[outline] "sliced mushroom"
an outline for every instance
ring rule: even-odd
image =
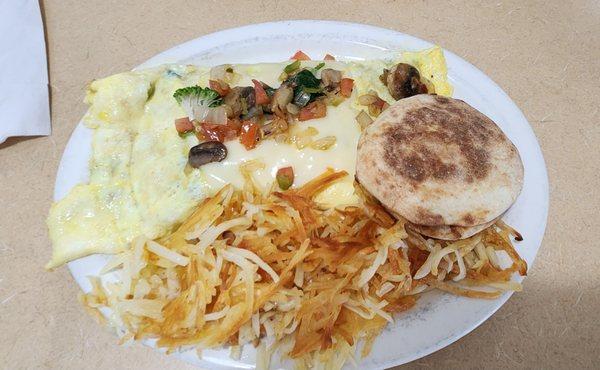
[[[228,115],[230,118],[237,117],[242,114],[247,114],[250,109],[256,105],[254,87],[236,87],[232,88],[230,92],[226,95],[223,101],[230,109],[228,109]]]
[[[198,168],[206,164],[213,162],[219,162],[225,159],[227,155],[227,150],[226,146],[222,143],[218,141],[208,141],[199,144],[191,148],[189,152],[188,158],[188,162],[190,166],[194,168]]]
[[[247,86],[248,87],[243,87],[241,91],[241,97],[245,100],[247,108],[250,109],[250,108],[255,106],[256,104],[256,98],[255,91],[253,87]]]
[[[234,74],[232,65],[226,64],[213,67],[210,71],[210,80],[220,80],[227,83],[231,83],[233,79]]]
[[[392,97],[397,100],[419,94],[426,94],[428,91],[427,86],[421,82],[419,71],[414,67],[408,64],[403,63],[399,63],[389,70],[385,69],[380,78],[387,87]]]
[[[261,106],[255,105],[247,110],[247,113],[242,115],[241,117],[244,121],[245,120],[255,117],[260,116],[263,114],[263,110]]]
[[[321,79],[324,87],[332,88],[336,88],[339,84],[342,78],[342,74],[341,71],[336,70],[328,68],[322,70],[321,75]]]

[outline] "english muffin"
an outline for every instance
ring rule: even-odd
[[[511,206],[521,191],[523,180],[523,164],[515,146],[492,120],[463,101],[442,96],[422,94],[399,100],[382,113],[362,134],[358,144],[356,174],[357,180],[394,215],[403,217],[423,232],[448,237],[456,235],[458,239],[488,226]]]

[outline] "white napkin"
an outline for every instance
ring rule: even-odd
[[[50,121],[47,66],[44,33],[38,0],[0,0],[0,143],[4,142],[8,137],[15,136],[49,135],[51,130]]]

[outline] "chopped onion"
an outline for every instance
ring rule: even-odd
[[[336,137],[334,136],[326,136],[324,137],[319,139],[312,142],[310,146],[314,149],[319,150],[326,150],[332,147],[336,142]]]
[[[227,112],[225,106],[220,106],[211,108],[202,106],[195,106],[193,109],[192,119],[199,122],[208,122],[214,124],[218,124],[225,125],[227,122]]]
[[[373,119],[363,110],[361,110],[361,111],[355,118],[359,124],[362,130],[363,129],[364,129],[372,123],[373,123]]]
[[[282,144],[287,142],[288,138],[288,135],[284,133],[281,133],[274,136],[274,140],[278,143]]]
[[[296,105],[292,103],[288,103],[286,106],[286,110],[289,111],[287,112],[293,115],[297,115],[300,111],[300,108]]]
[[[382,110],[380,107],[375,104],[372,104],[368,106],[368,108],[369,114],[375,117],[377,117],[381,114]]]
[[[276,91],[273,97],[273,105],[280,108],[278,109],[283,109],[287,107],[288,103],[292,103],[291,102],[294,96],[294,93],[292,88],[284,84],[282,84]]]
[[[229,83],[231,83],[234,75],[232,66],[228,64],[227,64],[216,66],[210,69],[210,79],[223,81]]]
[[[369,94],[365,94],[358,97],[358,102],[359,104],[364,106],[368,106],[376,102],[377,102],[377,96]]]

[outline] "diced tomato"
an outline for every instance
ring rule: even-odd
[[[268,104],[270,100],[264,88],[263,87],[261,82],[254,79],[252,81],[254,85],[255,94],[256,98],[256,104],[260,105],[267,104]]]
[[[294,181],[294,172],[292,167],[279,168],[276,174],[276,179],[280,188],[283,190],[288,190],[286,189],[290,188]]]
[[[321,118],[326,116],[326,111],[327,109],[325,104],[321,101],[314,101],[306,106],[300,110],[298,117],[298,121],[304,121],[317,118]]]
[[[377,107],[382,110],[388,106],[390,105],[382,99],[378,97],[377,96],[377,100],[373,103],[371,103]]]
[[[209,85],[210,89],[214,90],[222,97],[228,94],[230,90],[230,86],[225,82],[214,80],[209,80]]]
[[[243,121],[241,126],[239,142],[248,150],[254,149],[259,139],[259,125],[252,121]]]
[[[328,60],[332,61],[336,60],[335,57],[329,54],[327,54],[324,56],[324,60]]]
[[[294,60],[302,60],[306,61],[307,60],[311,60],[310,57],[300,50],[299,50],[289,59]]]
[[[237,136],[238,132],[235,127],[228,125],[230,124],[225,125],[215,124],[205,122],[200,124],[200,133],[205,140],[214,140],[222,142],[235,139]]]
[[[347,98],[351,96],[353,88],[353,79],[347,78],[342,78],[340,82],[340,91],[341,95]]]
[[[231,119],[228,119],[227,122],[227,126],[229,127],[236,132],[236,136],[240,134],[239,133],[241,128],[241,122],[239,119],[235,118]]]
[[[179,118],[175,120],[175,127],[178,133],[184,133],[192,131],[194,127],[192,123],[187,116],[182,118]]]

